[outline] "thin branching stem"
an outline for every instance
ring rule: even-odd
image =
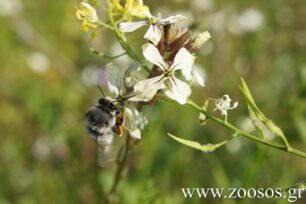
[[[299,150],[293,148],[289,146],[289,147],[272,142],[264,140],[264,139],[250,133],[246,132],[227,122],[220,118],[214,116],[202,108],[197,104],[191,100],[189,99],[187,103],[189,105],[193,108],[202,113],[206,115],[206,117],[214,121],[228,129],[232,131],[237,135],[242,136],[246,138],[265,145],[284,151],[301,157],[306,158],[306,153]]]
[[[121,46],[125,51],[130,58],[140,63],[141,65],[144,69],[145,70],[149,72],[150,70],[147,65],[145,60],[139,57],[130,46],[126,41],[124,36],[120,31],[118,27],[118,23],[116,21],[113,16],[112,7],[109,1],[110,0],[108,0],[109,8],[109,13],[108,11],[110,23],[112,27],[116,37]]]
[[[106,29],[114,30],[114,28],[112,26],[101,21],[98,21],[97,24],[101,27],[108,28]]]
[[[120,54],[113,56],[108,55],[102,52],[99,52],[99,51],[92,48],[90,48],[90,51],[97,55],[98,56],[109,60],[116,59],[128,53],[124,52]]]

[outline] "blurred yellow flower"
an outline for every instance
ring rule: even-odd
[[[145,15],[145,13],[149,11],[149,10],[148,6],[143,5],[143,1],[141,0],[127,0],[123,1],[117,0],[109,0],[110,6],[114,7],[113,8],[114,13],[119,14],[117,15],[123,16],[124,19],[131,19],[134,17],[143,18],[147,17]]]
[[[98,18],[97,13],[95,8],[88,3],[82,1],[76,12],[76,15],[78,19],[83,21],[82,24],[82,30],[84,30],[86,32],[90,30],[90,29],[94,29],[98,27],[97,22],[98,22]]]
[[[126,11],[131,15],[140,18],[146,18],[145,13],[149,11],[149,8],[147,6],[143,5],[143,1],[141,0],[126,0],[125,7]]]
[[[82,23],[81,27],[84,32],[88,32],[90,29],[94,29],[98,27],[98,25],[94,23],[92,23],[86,20],[85,19]]]

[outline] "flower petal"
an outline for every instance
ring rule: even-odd
[[[238,102],[235,102],[232,107],[231,107],[228,109],[233,109],[237,107],[238,107]]]
[[[136,83],[134,87],[134,91],[136,92],[136,96],[131,100],[136,101],[134,100],[142,101],[148,101],[152,99],[157,92],[159,90],[165,88],[164,82],[167,78],[162,75],[159,76],[143,80]]]
[[[193,77],[196,82],[201,86],[204,87],[205,85],[204,80],[202,76],[197,70],[193,69]]]
[[[127,88],[131,88],[136,83],[132,76],[135,76],[136,73],[141,70],[141,67],[139,63],[133,63],[135,64],[131,64],[126,70],[124,74],[124,83]]]
[[[145,10],[144,13],[144,14],[148,19],[152,18],[152,15],[149,10]]]
[[[167,96],[172,99],[177,101],[178,103],[182,105],[186,103],[187,99],[190,95],[191,94],[191,90],[188,84],[175,77],[173,77],[173,80],[169,80],[170,82],[169,87],[167,83],[167,87],[164,92],[166,96]]]
[[[150,62],[156,65],[164,70],[168,68],[168,64],[164,61],[158,50],[153,44],[149,43],[145,44],[142,47],[144,57]]]
[[[121,22],[119,25],[119,30],[122,32],[131,32],[147,24],[147,22],[145,21],[140,21],[138,22]]]
[[[190,53],[185,48],[181,48],[176,55],[174,59],[174,62],[171,67],[174,69],[172,70],[181,70],[182,72],[182,73],[187,80],[191,80],[192,78],[192,68],[194,61],[194,56]]]
[[[128,107],[124,110],[126,110],[126,118],[124,122],[124,126],[129,132],[130,136],[136,139],[141,139],[141,131],[148,122],[147,118],[140,112],[137,110],[135,106],[131,106],[133,107]]]
[[[218,109],[221,113],[221,115],[227,116],[227,110],[233,109],[237,107],[238,106],[238,102],[236,102],[231,106],[230,107],[231,101],[231,100],[229,96],[230,95],[225,95],[223,96],[215,101],[215,106],[216,106],[215,110]]]
[[[158,25],[154,24],[156,25],[150,25],[150,26],[146,33],[145,34],[144,38],[149,40],[150,41],[151,41],[156,47],[161,38],[162,34],[160,29]]]
[[[91,23],[94,23],[98,21],[98,17],[96,11],[96,9],[88,3],[84,2],[81,2],[79,7],[77,11],[76,10],[76,15],[79,20],[86,20]]]
[[[149,7],[145,6],[142,4],[137,6],[136,6],[132,8],[131,12],[130,12],[132,16],[135,16],[139,18],[143,18],[147,17],[146,13],[149,12]]]
[[[124,69],[117,64],[111,63],[110,63],[106,65],[106,78],[107,76],[109,90],[113,93],[118,96],[119,94],[119,90],[125,90],[124,78],[124,74],[126,69]]]
[[[164,25],[170,24],[182,21],[185,21],[187,18],[185,16],[179,15],[174,15],[176,16],[172,16],[162,19],[161,18],[158,22],[159,24]]]
[[[130,136],[136,139],[140,140],[141,138],[141,133],[140,129],[137,129],[129,131]]]

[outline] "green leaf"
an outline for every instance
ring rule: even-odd
[[[169,136],[180,143],[198,150],[200,150],[204,152],[212,152],[214,151],[218,148],[222,146],[228,142],[228,140],[226,140],[220,143],[214,144],[203,144],[203,145],[197,142],[189,140],[182,139],[173,135],[169,133],[168,134]]]

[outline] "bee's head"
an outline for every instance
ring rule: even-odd
[[[114,103],[108,99],[104,98],[100,98],[98,101],[98,102],[97,106],[107,111],[113,115],[118,114],[119,110],[118,112],[118,109]]]
[[[105,105],[109,104],[110,101],[107,99],[103,97],[104,98],[99,98],[98,101],[98,105],[100,105],[107,106]]]

